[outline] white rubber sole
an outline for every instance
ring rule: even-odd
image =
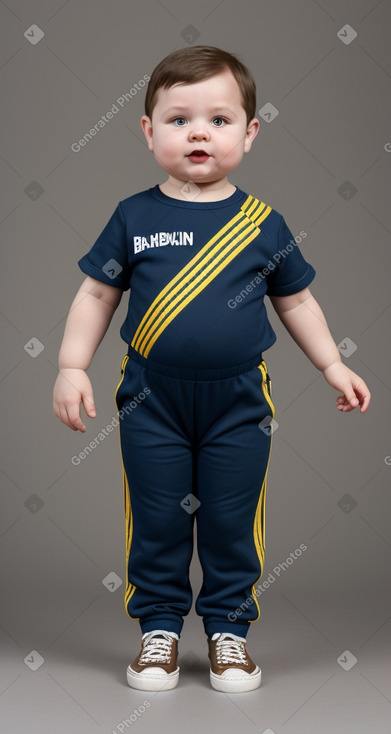
[[[151,667],[140,673],[138,673],[131,668],[130,664],[127,669],[127,682],[130,687],[140,690],[155,691],[161,691],[170,690],[176,687],[178,683],[180,667],[178,666],[176,670],[169,674],[161,668],[157,667]]]
[[[228,693],[240,693],[252,691],[260,687],[262,672],[258,666],[252,674],[243,674],[246,676],[244,677],[239,676],[227,671],[222,675],[217,675],[210,670],[210,681],[213,688],[218,691]]]

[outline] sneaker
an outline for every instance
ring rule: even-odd
[[[174,632],[168,632],[164,630],[154,630],[143,634],[142,639],[142,647],[140,653],[127,669],[127,681],[129,686],[140,690],[157,691],[172,689],[176,687],[179,679],[179,666],[177,666],[178,646],[178,635]]]
[[[246,649],[246,639],[231,633],[215,633],[208,641],[209,650],[208,655],[211,662],[210,681],[213,688],[226,693],[240,693],[254,690],[261,685],[261,670],[251,659]]]

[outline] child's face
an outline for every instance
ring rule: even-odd
[[[247,125],[246,113],[242,105],[240,89],[231,71],[225,71],[204,81],[192,84],[179,84],[167,89],[159,88],[157,96],[157,102],[152,114],[152,121],[145,114],[141,119],[141,125],[148,143],[149,150],[153,151],[158,164],[173,177],[181,182],[209,183],[221,180],[239,165],[245,152],[249,151],[259,128],[259,121],[255,118]],[[190,156],[195,151],[205,151],[206,156]]]

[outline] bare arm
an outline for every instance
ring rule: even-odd
[[[88,276],[83,282],[71,305],[65,328],[64,335],[59,354],[59,369],[70,368],[88,369],[95,353],[107,330],[115,311],[118,306],[122,296],[122,290],[104,284]]]
[[[59,371],[53,392],[53,409],[55,414],[62,422],[73,430],[86,431],[86,427],[81,419],[79,406],[82,401],[86,412],[89,417],[95,417],[96,413],[92,386],[86,371],[90,365],[94,355],[107,330],[113,315],[122,297],[122,290],[102,283],[88,276],[83,282],[71,306],[65,326],[64,335],[59,354]]]
[[[364,381],[355,373],[342,363],[340,354],[330,332],[323,312],[308,287],[291,296],[277,297],[269,296],[272,304],[280,319],[294,340],[303,351],[315,367],[323,372],[324,377],[329,384],[342,392],[342,396],[337,397],[337,409],[346,412],[351,410],[360,404],[362,413],[366,411],[372,398],[370,392]]]
[[[341,356],[329,330],[325,317],[319,305],[307,287],[303,290],[290,296],[278,297],[270,297],[272,304],[280,319],[294,340],[318,370],[323,371],[334,362],[341,362]]]

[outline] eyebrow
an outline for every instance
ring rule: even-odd
[[[215,107],[212,107],[210,111],[215,113],[224,112],[229,114],[235,116],[235,112],[226,106],[220,105]],[[188,110],[188,107],[184,105],[175,105],[169,107],[166,111],[167,114],[170,114],[176,111],[180,111],[183,112]]]

